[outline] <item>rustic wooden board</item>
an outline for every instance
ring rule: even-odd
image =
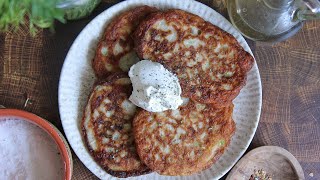
[[[312,21],[306,23],[302,30],[294,37],[284,42],[272,45],[261,43],[256,43],[256,48],[255,55],[261,74],[263,89],[263,102],[260,123],[252,144],[253,147],[264,145],[274,145],[283,147],[293,154],[301,163],[305,173],[306,179],[320,179],[320,82],[320,22]]]
[[[254,52],[261,74],[263,89],[263,104],[261,118],[258,129],[250,149],[256,147],[264,145],[274,145],[282,147],[291,152],[300,162],[304,170],[306,179],[320,179],[320,22],[312,21],[305,24],[302,30],[294,37],[284,42],[276,44],[254,43],[249,40],[249,44]],[[61,130],[62,128],[59,117],[57,94],[60,71],[67,52],[73,41],[85,25],[98,14],[119,1],[115,0],[105,0],[94,12],[90,17],[76,21],[71,21],[66,24],[57,24],[55,34],[46,30],[38,32],[36,37],[29,36],[27,29],[23,27],[16,32],[0,33],[0,104],[12,108],[24,109],[39,115],[49,120]],[[74,156],[74,179],[95,179],[94,175],[85,168],[76,156]],[[212,7],[226,16],[225,0],[201,0],[200,2]],[[26,98],[30,99],[29,104],[24,108]]]

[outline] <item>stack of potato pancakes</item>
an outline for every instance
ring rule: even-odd
[[[235,131],[235,124],[232,118],[233,106],[232,101],[239,93],[246,82],[247,73],[253,65],[254,61],[253,57],[241,47],[235,38],[231,35],[196,15],[177,9],[170,9],[163,11],[147,6],[139,6],[123,12],[107,24],[105,31],[98,45],[92,65],[98,80],[94,86],[85,108],[81,126],[85,143],[95,161],[108,173],[117,177],[126,177],[142,175],[154,171],[162,175],[178,176],[194,174],[210,167],[223,153],[228,146]],[[182,92],[183,103],[178,109],[161,112],[149,112],[134,105],[129,100],[132,91],[132,87],[128,72],[131,66],[142,59],[149,60],[160,63],[167,69],[178,77]]]

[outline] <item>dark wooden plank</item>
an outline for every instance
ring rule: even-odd
[[[306,179],[320,179],[320,95],[319,91],[320,87],[320,44],[319,40],[320,30],[320,22],[312,21],[306,23],[301,31],[296,35],[287,41],[275,44],[256,43],[256,47],[255,56],[260,70],[263,88],[263,107],[259,126],[253,141],[253,147],[264,145],[274,145],[283,147],[292,153],[301,163],[304,170]],[[311,172],[313,177],[309,176]]]

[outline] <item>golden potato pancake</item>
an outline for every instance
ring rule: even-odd
[[[228,145],[235,130],[235,124],[232,118],[233,105],[221,108],[216,108],[210,104],[201,104],[190,100],[187,104],[180,107],[176,110],[170,110],[158,113],[154,113],[143,110],[139,111],[135,117],[133,122],[133,126],[137,151],[142,161],[151,169],[162,175],[178,176],[183,175],[190,175],[198,172],[210,167],[220,156],[224,151]]]
[[[172,72],[178,76],[182,89],[183,96],[189,97],[194,100],[203,103],[211,103],[217,106],[228,106],[239,93],[241,89],[245,84],[248,71],[250,70],[254,62],[253,57],[241,47],[235,38],[226,32],[197,16],[182,10],[167,10],[169,11],[155,13],[141,22],[134,33],[135,47],[139,57],[142,59],[146,59],[158,62],[162,64]]]
[[[132,89],[130,79],[124,74],[116,74],[107,78],[107,80],[99,83],[95,86],[86,105],[82,122],[82,130],[85,143],[92,156],[98,164],[110,174],[117,177],[122,177],[136,176],[148,173],[151,170],[141,162],[136,152],[134,141],[132,126],[132,121],[136,113],[137,107],[128,100]]]
[[[98,45],[95,56],[93,60],[93,68],[97,77],[102,78],[106,77],[114,72],[127,72],[131,66],[135,63],[139,61],[139,59],[133,49],[133,40],[131,35],[141,20],[145,18],[149,14],[156,11],[156,8],[151,7],[147,6],[139,6],[122,13],[117,17],[112,20],[106,27],[105,32]]]

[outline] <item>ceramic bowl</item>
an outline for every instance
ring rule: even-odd
[[[36,125],[45,131],[53,138],[59,149],[62,156],[63,162],[64,160],[65,169],[64,180],[71,180],[72,173],[73,169],[72,155],[69,146],[67,142],[59,130],[52,124],[48,121],[34,114],[25,111],[14,109],[0,109],[0,118],[5,117],[11,117],[16,118],[30,122]]]

